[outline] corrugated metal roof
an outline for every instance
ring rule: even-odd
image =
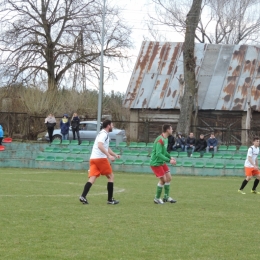
[[[196,71],[196,78],[199,84],[198,95],[198,105],[201,110],[230,110],[245,111],[247,108],[247,100],[251,100],[251,105],[255,111],[260,111],[260,48],[255,46],[243,45],[227,45],[205,44],[197,43],[195,47]],[[148,42],[143,42],[141,48],[124,100],[124,106],[129,108],[138,109],[146,108],[155,109],[180,109],[179,100],[184,90],[183,73],[183,43],[178,42],[174,43]]]

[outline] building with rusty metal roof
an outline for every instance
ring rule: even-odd
[[[244,45],[228,45],[206,44],[196,43],[195,48],[196,70],[196,79],[198,83],[198,92],[195,103],[199,116],[206,113],[211,116],[216,114],[233,118],[234,116],[240,118],[240,128],[243,128],[243,116],[246,117],[246,112],[249,108],[253,111],[260,112],[260,48],[256,46]],[[123,101],[123,106],[131,109],[131,119],[135,121],[144,120],[144,118],[154,121],[166,122],[169,121],[177,123],[180,106],[180,99],[183,94],[184,89],[183,50],[183,43],[179,42],[173,43],[167,42],[163,43],[159,42],[143,42]]]

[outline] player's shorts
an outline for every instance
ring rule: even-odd
[[[249,167],[245,167],[245,175],[248,176],[253,176],[260,175],[260,171],[257,169]]]
[[[164,164],[160,166],[150,166],[152,170],[153,171],[157,178],[163,177],[166,173],[170,171],[167,165],[165,164]]]
[[[112,169],[108,159],[106,158],[98,158],[96,159],[90,159],[90,168],[88,176],[89,177],[95,176],[98,177],[101,175],[108,175],[112,173]]]

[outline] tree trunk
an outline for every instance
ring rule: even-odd
[[[183,50],[184,70],[184,80],[185,82],[184,93],[180,101],[180,116],[177,127],[176,132],[181,132],[187,135],[189,134],[194,104],[194,98],[197,90],[195,74],[196,63],[194,55],[195,42],[195,33],[198,23],[200,19],[201,11],[202,0],[193,0],[191,8],[187,16],[186,21],[186,28],[184,46]]]

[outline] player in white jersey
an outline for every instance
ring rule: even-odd
[[[120,155],[115,154],[109,147],[109,138],[108,133],[112,131],[113,125],[110,119],[103,122],[103,129],[100,131],[95,140],[90,158],[90,168],[88,177],[89,177],[88,181],[85,185],[82,194],[79,198],[80,202],[84,204],[88,204],[86,197],[92,185],[95,181],[100,175],[104,175],[108,178],[107,189],[108,193],[108,197],[107,204],[117,204],[120,202],[113,198],[113,191],[114,177],[111,166],[109,160],[113,161],[117,158],[120,158]]]
[[[260,178],[260,172],[258,164],[258,159],[257,157],[259,153],[259,138],[257,137],[256,136],[253,140],[253,145],[250,147],[249,147],[246,160],[244,165],[245,167],[245,175],[246,177],[241,186],[238,192],[242,194],[246,194],[243,190],[245,186],[246,186],[248,182],[253,176],[256,178],[254,182],[253,187],[251,191],[251,193],[256,194],[260,194],[260,192],[257,192],[256,189],[258,185]]]

